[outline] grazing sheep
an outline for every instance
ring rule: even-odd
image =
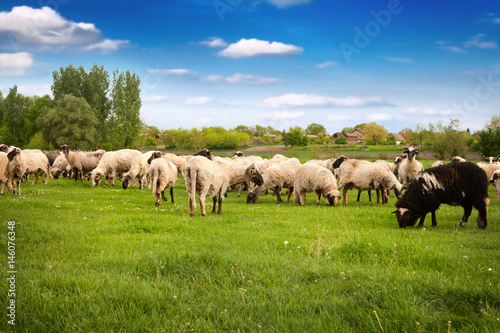
[[[18,147],[11,146],[7,155],[9,162],[9,178],[8,182],[10,182],[13,188],[13,194],[21,194],[20,186],[22,177],[23,178],[27,168],[21,149],[17,148]]]
[[[253,164],[249,166],[235,166],[219,161],[212,162],[206,158],[198,156],[194,156],[187,162],[184,176],[186,186],[189,196],[190,216],[193,216],[196,209],[195,194],[199,194],[199,201],[201,209],[201,215],[206,217],[205,204],[205,197],[213,197],[213,208],[212,212],[215,213],[217,201],[217,194],[219,194],[218,205],[218,214],[221,215],[221,209],[222,201],[226,192],[230,185],[242,181],[251,181],[258,185],[262,185],[263,181],[262,176],[258,170]]]
[[[477,221],[478,228],[485,229],[487,226],[487,214],[489,202],[487,186],[488,186],[488,179],[478,166],[472,163],[466,162],[461,163],[450,163],[425,170],[417,176],[404,195],[395,204],[397,209],[395,212],[399,226],[402,228],[415,225],[416,221],[420,218],[418,228],[422,228],[427,213],[431,212],[432,216],[432,226],[437,226],[435,211],[439,208],[441,204],[458,205],[464,207],[464,214],[459,224],[461,227],[465,226],[471,213],[473,207],[479,210]]]
[[[489,182],[495,186],[496,190],[496,197],[499,198],[500,198],[500,170],[496,170],[491,177],[490,176]]]
[[[486,173],[488,179],[490,179],[495,171],[500,170],[500,165],[495,163],[492,164],[480,162],[476,164]]]
[[[36,184],[39,176],[38,173],[40,171],[43,173],[44,183],[47,184],[49,179],[49,168],[50,168],[48,159],[46,155],[40,151],[32,150],[22,150],[23,157],[27,168],[24,175],[34,174],[35,178],[32,184]]]
[[[196,156],[203,156],[209,159],[210,160],[214,160],[214,158],[210,151],[208,149],[204,149],[200,151],[193,155]]]
[[[92,185],[94,188],[98,185],[105,176],[106,178],[106,185],[112,184],[112,186],[115,186],[114,182],[117,172],[124,172],[128,171],[131,167],[132,162],[135,157],[142,155],[141,151],[129,149],[123,149],[118,151],[108,152],[104,153],[97,166],[91,173]]]
[[[50,169],[50,173],[52,177],[56,179],[59,178],[60,174],[66,172],[68,175],[71,171],[71,167],[68,162],[68,161],[62,152],[55,160],[51,168]]]
[[[168,201],[164,194],[165,189],[170,189],[171,202],[174,203],[174,196],[173,189],[178,177],[178,169],[175,165],[164,158],[162,152],[152,152],[146,163],[150,166],[147,173],[152,185],[153,194],[156,199],[155,206],[159,206],[161,203],[160,197],[164,201]]]
[[[338,202],[340,197],[340,193],[337,187],[337,182],[333,174],[328,169],[323,166],[317,165],[313,163],[306,163],[298,168],[294,177],[294,204],[299,204],[303,207],[305,203],[306,193],[313,192],[317,195],[317,204],[320,204],[321,194],[324,197],[327,205],[335,206]]]
[[[187,162],[186,158],[180,157],[174,154],[168,153],[166,153],[162,155],[166,160],[174,164],[177,168],[179,173],[182,174],[184,173],[184,170]]]
[[[7,185],[8,191],[12,193],[13,191],[12,187],[12,183],[9,179],[9,158],[8,160],[7,154],[2,151],[1,153],[0,151],[0,182],[2,182],[2,186],[0,194],[4,195],[5,190],[5,186]]]
[[[404,152],[408,157],[402,161],[398,170],[398,178],[401,183],[407,186],[411,183],[418,173],[424,169],[422,163],[416,160],[415,156],[421,152],[418,148],[408,147]]]
[[[127,189],[132,183],[136,178],[139,183],[139,188],[142,189],[144,188],[147,182],[147,175],[149,167],[148,161],[154,151],[150,151],[140,155],[133,158],[130,169],[123,175],[122,180],[122,185],[123,189]]]
[[[282,200],[280,195],[282,188],[288,188],[288,195],[286,200],[288,202],[293,191],[294,179],[296,171],[302,165],[297,158],[291,158],[276,164],[266,169],[263,173],[263,183],[257,186],[251,191],[247,192],[247,203],[255,203],[263,192],[269,189],[273,189],[277,196],[277,204],[281,204]]]
[[[95,169],[105,152],[104,150],[100,150],[93,152],[71,151],[69,145],[62,145],[61,148],[74,174],[75,181],[83,179],[83,175],[85,175]]]
[[[393,165],[394,166],[390,169],[399,180],[398,174],[399,176],[399,171],[401,164],[402,161],[407,158],[407,154],[403,154],[395,158]]]
[[[383,198],[382,203],[388,203],[388,196],[385,189],[394,190],[396,197],[400,198],[403,187],[398,181],[386,163],[379,163],[353,159],[348,159],[341,163],[339,167],[340,179],[338,186],[339,189],[343,188],[343,203],[347,205],[347,191],[350,189],[355,188],[359,190],[382,190]]]

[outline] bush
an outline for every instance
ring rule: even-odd
[[[157,141],[152,137],[147,137],[145,140],[145,146],[150,147],[156,147],[157,145]]]
[[[347,144],[347,140],[344,136],[340,136],[336,138],[335,143],[336,144]]]

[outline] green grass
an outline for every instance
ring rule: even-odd
[[[250,205],[231,191],[224,202],[221,216],[212,215],[202,218],[198,207],[195,217],[190,218],[184,182],[181,177],[175,188],[175,204],[164,203],[156,209],[151,190],[121,189],[120,181],[115,188],[92,188],[89,182],[76,182],[64,179],[50,181],[48,185],[22,184],[23,195],[14,197],[9,192],[0,198],[2,271],[7,273],[7,221],[16,221],[16,330],[22,332],[182,332],[341,332],[447,332],[451,320],[451,332],[499,332],[500,328],[500,202],[490,185],[489,224],[487,230],[479,230],[475,224],[476,209],[465,229],[457,227],[463,212],[460,207],[443,206],[437,211],[438,227],[430,228],[430,215],[423,229],[400,229],[393,214],[395,198],[393,194],[388,205],[369,203],[365,191],[360,202],[355,202],[356,192],[350,191],[347,204],[334,207],[316,206],[314,195],[308,194],[306,206],[300,208],[289,201],[277,206],[275,197],[262,196],[256,204]],[[1,279],[3,312],[0,331],[12,330],[6,319],[7,281]],[[211,200],[207,200],[207,211],[211,211]]]

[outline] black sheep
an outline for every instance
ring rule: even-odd
[[[418,174],[414,181],[409,187],[406,193],[394,204],[398,208],[395,212],[400,228],[414,225],[419,217],[420,219],[418,226],[419,228],[423,227],[424,220],[427,213],[432,212],[432,226],[437,226],[435,212],[441,204],[458,205],[464,207],[464,214],[459,225],[463,227],[467,222],[473,207],[478,210],[477,226],[484,230],[487,226],[487,214],[489,201],[487,189],[488,185],[488,180],[484,171],[475,164],[467,162],[461,163],[451,163],[427,169]]]

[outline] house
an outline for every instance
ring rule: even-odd
[[[407,141],[411,138],[411,134],[410,134],[406,132],[401,132],[397,133],[391,133],[387,136],[392,137],[394,137],[397,145],[401,144],[401,142],[406,141]]]
[[[336,132],[329,138],[334,141],[339,137],[342,136],[346,138],[349,144],[350,143],[359,143],[364,142],[365,135],[363,129],[361,128],[357,128],[350,133],[346,133]]]

